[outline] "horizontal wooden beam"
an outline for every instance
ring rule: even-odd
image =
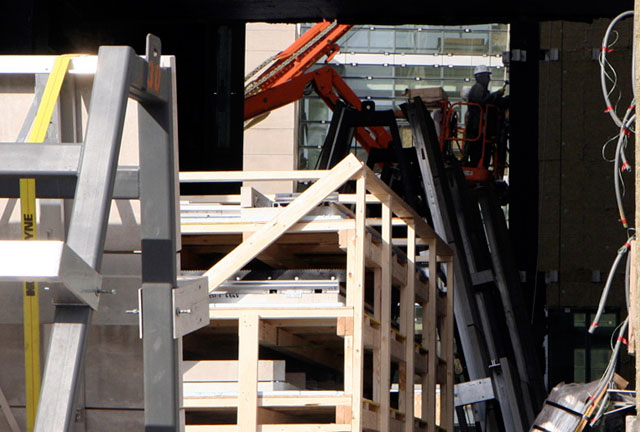
[[[354,155],[349,155],[337,165],[325,176],[312,185],[285,208],[281,213],[265,224],[250,237],[213,266],[205,275],[209,280],[209,290],[214,290],[223,282],[234,274],[276,240],[323,200],[328,195],[340,187],[363,169],[364,165]]]
[[[291,395],[258,395],[258,407],[293,407],[297,408],[312,407],[332,407],[351,404],[351,396],[339,391],[286,391]],[[201,396],[197,397],[184,397],[184,409],[201,409],[232,408],[236,407],[238,400],[237,396]]]
[[[288,308],[283,306],[271,308],[253,308],[262,319],[275,319],[298,318],[303,317],[307,319],[317,318],[319,319],[345,317],[353,316],[353,307],[321,308],[314,307],[304,308]],[[223,319],[238,319],[239,316],[246,312],[247,308],[212,308],[210,311],[210,319],[214,320]]]
[[[179,179],[180,183],[219,183],[232,182],[255,181],[284,181],[288,180],[297,181],[309,181],[318,180],[326,176],[329,170],[287,170],[285,171],[184,171],[179,173]]]
[[[351,432],[351,424],[264,424],[257,426],[256,432]],[[241,432],[237,425],[185,425],[185,432]]]

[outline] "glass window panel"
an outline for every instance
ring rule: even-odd
[[[368,48],[369,44],[368,35],[368,30],[357,29],[353,29],[348,32],[340,45],[343,51],[358,50],[364,48]]]
[[[445,67],[447,68],[442,68],[443,72],[443,78],[448,79],[456,79],[463,80],[467,79],[471,80],[473,77],[473,67],[451,67],[453,68]]]
[[[491,24],[490,28],[494,31],[497,31],[508,32],[508,24],[496,23],[495,24]]]
[[[577,328],[584,328],[586,325],[586,313],[574,313],[573,316],[573,326]]]
[[[445,83],[444,88],[447,93],[450,100],[460,100],[462,91],[464,87],[469,87],[469,83],[463,81],[459,81],[453,82],[450,81]]]
[[[380,30],[376,29],[376,30],[370,32],[369,36],[370,40],[371,48],[389,49],[390,50],[394,48],[394,31],[388,30]]]
[[[299,147],[298,165],[298,169],[315,169],[317,165],[320,154],[321,149],[314,147]]]
[[[458,33],[446,32],[443,37],[444,53],[448,54],[450,53],[456,55],[483,55],[486,51],[486,45],[487,35],[479,35],[471,33]]]
[[[586,353],[584,348],[573,349],[574,371],[574,382],[586,382]]]
[[[302,111],[302,118],[306,120],[313,121],[327,121],[331,119],[331,111],[324,102],[320,99],[316,97],[310,97],[305,99],[304,107]]]
[[[359,64],[355,66],[351,65],[344,65],[344,76],[349,77],[364,77],[371,76],[379,77],[392,76],[392,69],[388,66],[386,67],[382,65],[359,65]]]
[[[322,147],[328,130],[329,124],[311,123],[308,123],[301,125],[301,130],[303,142],[303,146],[308,147]]]
[[[446,38],[452,39],[446,41],[446,46],[457,50],[466,55],[487,55],[489,50],[494,49],[497,54],[505,50],[500,47],[508,45],[508,26],[503,24],[488,24],[490,25],[437,26],[417,25],[391,26],[355,26],[340,42],[343,52],[380,52],[416,54],[442,54]],[[435,67],[431,65],[423,65],[399,66],[379,64],[364,64],[350,65],[333,65],[339,74],[344,77],[359,98],[373,100],[378,110],[395,108],[406,101],[405,89],[412,88],[444,87],[452,101],[457,101],[462,88],[473,84],[472,67]],[[300,156],[301,166],[313,167],[317,158],[317,149],[324,141],[331,117],[331,112],[316,95],[304,98],[310,101],[301,103],[300,143],[302,147]],[[506,70],[494,68],[492,90],[500,88],[506,76]],[[302,25],[302,32],[312,25]]]
[[[488,54],[491,55],[500,54],[503,52],[508,50],[508,38],[509,34],[506,32],[491,32],[490,37],[490,41]]]
[[[594,380],[602,376],[608,364],[610,358],[611,352],[610,348],[591,348],[591,365],[590,369],[591,373],[591,379]]]
[[[479,25],[472,25],[465,27],[467,28],[472,32],[476,32],[487,31],[491,29],[491,25],[489,24],[483,24]]]
[[[375,101],[374,99],[375,105],[377,110],[387,110],[392,109],[394,108],[393,99],[376,99]]]
[[[393,96],[393,81],[380,79],[373,80],[361,79],[349,79],[345,80],[347,84],[360,99],[369,96],[373,98],[380,97],[389,97]]]
[[[431,32],[423,31],[416,33],[415,42],[415,49],[421,53],[437,53],[442,52],[441,41],[441,32]]]
[[[610,313],[604,313],[601,317],[599,323],[599,327],[615,328],[617,325],[617,321],[616,314]]]
[[[410,32],[408,31],[401,31],[403,32],[398,31],[395,35],[396,39],[396,48],[403,50],[415,50],[415,46],[416,44],[415,39],[415,35],[416,35],[415,31]]]
[[[440,78],[442,73],[442,68],[438,68],[431,66],[394,66],[395,77],[405,77],[415,79],[415,77],[419,77],[423,79],[434,78]]]

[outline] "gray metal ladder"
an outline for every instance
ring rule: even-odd
[[[505,429],[511,431],[527,430],[546,395],[541,373],[535,361],[535,353],[531,344],[523,343],[530,333],[530,327],[519,289],[519,280],[513,263],[509,261],[510,256],[504,216],[491,187],[485,186],[471,193],[467,189],[465,179],[459,166],[445,167],[433,121],[419,97],[402,106],[412,129],[415,149],[435,230],[455,251],[455,316],[460,340],[470,380],[480,380],[491,376],[495,397],[498,402]],[[495,426],[487,417],[483,404],[474,405],[477,418],[484,419],[486,430],[494,430]],[[498,328],[494,323],[496,313],[503,313],[507,331]],[[499,310],[495,307],[496,295],[504,307]]]
[[[36,431],[66,431],[72,427],[75,401],[92,313],[99,305],[102,288],[101,268],[111,199],[140,199],[142,256],[141,321],[143,328],[145,422],[147,431],[181,430],[181,416],[180,331],[191,326],[179,323],[176,311],[178,235],[176,143],[174,139],[174,79],[172,69],[160,65],[161,41],[150,34],[147,39],[146,58],[141,58],[129,47],[102,46],[99,50],[84,142],[67,144],[0,143],[0,197],[17,198],[19,178],[36,178],[37,197],[74,198],[65,241],[0,241],[0,281],[42,281],[50,286],[55,305],[55,315],[50,337],[35,427]],[[138,100],[139,167],[119,170],[118,161],[128,98]],[[32,265],[20,265],[28,260]]]

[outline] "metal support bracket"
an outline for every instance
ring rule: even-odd
[[[457,384],[454,387],[454,402],[456,407],[487,401],[495,398],[492,381],[490,377],[471,381]]]
[[[178,279],[179,288],[173,289],[172,298],[174,314],[173,325],[173,337],[177,339],[185,335],[208,325],[210,320],[209,313],[209,305],[208,278],[204,277],[193,279]]]

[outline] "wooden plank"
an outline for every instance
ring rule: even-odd
[[[293,356],[300,357],[337,370],[340,370],[340,361],[339,357],[335,351],[329,349],[317,347],[313,347],[313,343],[303,337],[296,335],[285,329],[276,327],[272,325],[266,320],[260,321],[261,335],[260,341],[262,345],[288,354]]]
[[[232,245],[233,246],[238,245],[242,240],[242,233],[237,234],[225,234],[213,236],[209,235],[182,235],[183,246],[202,245],[213,245],[218,246],[223,245],[228,246]]]
[[[367,225],[372,226],[384,226],[385,222],[384,222],[383,218],[372,217],[368,217],[366,220]],[[407,225],[406,221],[401,218],[395,217],[391,219],[392,226],[403,226]]]
[[[373,272],[373,286],[374,294],[373,317],[369,317],[366,313],[363,325],[363,339],[365,348],[371,349],[373,354],[372,365],[372,400],[380,403],[383,390],[381,369],[382,361],[381,342],[382,338],[381,336],[382,306],[383,302],[382,295],[382,268],[376,267]],[[376,260],[379,263],[383,262],[379,253]],[[365,249],[372,255],[371,247]],[[377,428],[381,427],[378,423]]]
[[[268,408],[264,408],[258,407],[258,426],[265,424],[295,423],[296,423],[296,417],[273,409]]]
[[[353,328],[354,324],[353,321],[353,317],[349,318],[337,318],[337,328],[336,332],[338,336],[353,336]]]
[[[397,362],[404,361],[405,355],[405,336],[401,334],[392,328],[390,332],[390,344],[389,342],[390,350],[390,360]]]
[[[370,233],[367,233],[366,240],[365,257],[366,267],[372,267],[381,268],[384,261],[382,258],[383,254],[382,249],[382,245],[374,242]],[[397,253],[390,258],[388,262],[391,264],[393,283],[397,285],[405,285],[407,276],[406,271],[406,263],[401,263],[398,259],[398,254],[402,252],[398,249],[394,251]]]
[[[237,393],[239,390],[239,384],[237,381],[233,382],[226,381],[220,382],[185,382],[182,387],[184,395],[214,395],[222,393]],[[288,391],[299,389],[287,382],[283,381],[259,381],[257,384],[258,392]]]
[[[339,203],[344,204],[356,204],[356,194],[340,193],[338,197]],[[380,200],[371,194],[366,194],[366,200],[367,204],[373,204],[380,203]]]
[[[453,252],[446,243],[435,232],[429,225],[424,222],[418,213],[405,202],[383,182],[367,167],[363,167],[365,177],[367,178],[367,188],[372,194],[382,202],[393,199],[393,205],[392,210],[397,216],[405,221],[408,225],[412,224],[418,236],[426,240],[433,238],[437,240],[439,247],[439,254],[451,256]]]
[[[296,318],[290,319],[269,319],[268,323],[272,326],[277,327],[285,327],[290,328],[303,327],[307,327],[312,326],[317,328],[320,327],[336,327],[337,323],[335,319],[331,318],[318,319]],[[342,318],[338,318],[339,321]]]
[[[400,331],[407,336],[404,347],[405,351],[405,388],[399,391],[405,391],[401,395],[399,408],[406,413],[406,419],[404,427],[404,432],[413,432],[414,404],[414,367],[415,361],[414,357],[415,323],[415,303],[416,299],[415,290],[416,283],[415,268],[416,242],[415,231],[410,224],[407,228],[407,284],[401,288],[401,312]]]
[[[329,171],[325,170],[281,170],[279,171],[184,171],[179,173],[179,179],[180,183],[206,183],[210,182],[219,183],[241,182],[248,181],[284,181],[288,180],[299,181],[303,181],[318,180],[324,178],[328,175]]]
[[[254,430],[257,432],[349,432],[352,430],[350,424],[264,424],[259,426]],[[185,425],[185,432],[242,432],[243,430],[234,425]]]
[[[336,409],[336,423],[341,424],[348,424],[350,428],[351,418],[351,406],[337,406]]]
[[[350,155],[333,168],[326,176],[316,182],[291,203],[277,216],[254,233],[249,239],[238,246],[204,274],[209,278],[209,289],[214,290],[224,281],[230,277],[277,239],[324,199],[328,195],[352,177],[362,169],[363,165],[355,156]]]
[[[182,361],[183,382],[195,382],[218,381],[238,382],[238,361],[232,360],[203,360],[199,361]],[[285,381],[285,360],[260,360],[258,363],[258,381]]]
[[[441,386],[441,420],[440,425],[447,431],[453,431],[454,423],[454,325],[454,300],[455,290],[453,277],[454,271],[454,259],[452,256],[447,265],[447,300],[446,317],[441,325],[443,326],[441,351],[447,363],[446,382],[444,386]]]
[[[256,313],[246,312],[240,317],[239,324],[239,362],[238,370],[240,374],[238,385],[238,426],[240,430],[245,431],[256,430],[257,426],[258,392],[258,362],[259,340],[259,318]]]
[[[304,407],[334,407],[344,405],[351,405],[352,401],[351,396],[338,391],[283,391],[282,394],[275,395],[263,394],[258,396],[258,407],[273,408],[278,407],[287,408],[299,408],[304,412]],[[212,396],[204,397],[200,396],[198,397],[184,397],[184,409],[199,409],[232,408],[238,406],[238,396]]]
[[[239,222],[229,222],[225,223],[217,222],[206,223],[200,222],[183,222],[181,225],[182,234],[197,234],[201,235],[210,234],[241,234],[245,232],[249,232],[261,230],[269,223]],[[353,229],[354,225],[354,221],[350,219],[345,219],[341,220],[313,221],[299,222],[294,224],[288,229],[287,233],[333,232],[348,229]]]
[[[391,306],[392,274],[395,260],[392,256],[392,214],[390,206],[392,202],[390,198],[389,202],[382,202],[382,216],[381,227],[382,231],[381,270],[381,320],[380,367],[380,402],[379,430],[384,431],[389,430],[390,424],[389,412],[391,407],[390,404],[390,375],[391,351],[390,344],[391,322]]]
[[[224,204],[240,204],[240,194],[223,194],[219,195],[180,195],[180,202],[189,204],[196,203],[211,204],[215,203]]]
[[[308,308],[295,307],[287,308],[281,306],[277,307],[269,307],[253,308],[263,319],[281,319],[303,317],[308,319],[315,318],[322,319],[327,318],[350,317],[354,315],[351,307],[318,308],[312,306]],[[212,308],[210,311],[210,317],[212,320],[217,319],[237,319],[245,313],[249,309],[245,308],[226,308],[222,309]]]
[[[351,364],[348,371],[345,361],[345,380],[351,380],[350,388],[353,396],[352,407],[352,430],[359,432],[362,428],[362,407],[360,401],[363,394],[363,339],[362,328],[364,309],[364,297],[365,265],[364,261],[365,249],[366,189],[365,177],[361,175],[356,182],[356,187],[355,234],[347,252],[347,305],[353,307],[354,327],[351,350]],[[345,344],[349,338],[345,338]],[[348,385],[345,383],[345,390]]]
[[[423,279],[418,273],[415,273],[415,278],[413,279],[414,287],[415,301],[418,303],[426,303],[428,300],[428,281]],[[415,268],[415,261],[413,261],[413,267]]]
[[[428,353],[427,375],[423,376],[422,385],[422,413],[421,418],[427,422],[427,430],[430,432],[435,432],[437,367],[436,312],[437,278],[433,276],[437,274],[437,268],[436,253],[430,254],[429,267],[429,283],[428,302],[423,307],[422,322],[423,320],[423,342]],[[437,251],[439,246],[436,239],[430,240],[429,250],[433,251]]]
[[[182,361],[183,382],[205,382],[209,381],[224,382],[238,382],[238,361],[232,360],[203,360],[201,361]],[[285,360],[260,360],[258,363],[258,381],[285,381]]]

